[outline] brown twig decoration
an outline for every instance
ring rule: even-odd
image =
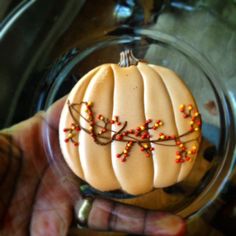
[[[185,106],[184,104],[180,105],[179,109],[182,114],[184,119],[188,119],[189,123],[189,130],[181,135],[169,135],[162,133],[158,133],[158,138],[154,138],[149,134],[149,130],[153,130],[157,131],[165,123],[161,120],[154,121],[150,119],[146,120],[145,123],[133,129],[126,129],[127,125],[127,121],[121,122],[118,116],[116,116],[111,119],[105,117],[101,114],[95,115],[92,109],[93,105],[92,102],[87,102],[75,103],[71,104],[68,100],[68,106],[70,114],[74,122],[72,123],[70,128],[65,128],[66,137],[65,142],[71,142],[76,146],[80,145],[76,137],[80,131],[84,131],[93,138],[94,142],[100,145],[106,145],[110,144],[114,141],[122,142],[126,143],[124,150],[116,155],[118,159],[121,158],[122,162],[126,161],[132,148],[135,144],[139,146],[141,151],[145,153],[146,157],[150,157],[154,149],[153,145],[159,145],[173,147],[179,147],[179,149],[176,153],[176,163],[181,163],[192,160],[191,156],[197,152],[197,148],[194,144],[190,150],[187,150],[186,143],[194,140],[189,140],[186,142],[181,142],[181,137],[185,136],[193,132],[198,131],[201,127],[201,115],[194,109],[192,105]],[[89,124],[89,128],[82,127],[79,123],[81,118]],[[115,125],[120,127],[117,132],[111,129],[109,125],[113,126]],[[84,112],[86,116],[82,115],[80,111],[84,106]],[[172,144],[168,143],[172,140]]]

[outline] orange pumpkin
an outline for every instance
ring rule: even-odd
[[[59,132],[60,144],[63,155],[68,165],[75,174],[95,188],[101,191],[121,190],[127,193],[135,195],[147,193],[155,188],[160,188],[172,185],[184,179],[192,169],[199,147],[201,132],[201,122],[197,107],[191,93],[181,79],[171,70],[160,66],[148,64],[137,60],[130,51],[121,52],[121,60],[119,64],[103,64],[88,72],[74,87],[70,93],[61,114]]]

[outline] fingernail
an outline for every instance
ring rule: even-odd
[[[185,235],[186,229],[186,224],[182,218],[178,216],[163,212],[157,212],[159,213],[153,212],[149,212],[146,218],[145,225],[145,234],[149,235],[170,236],[178,236]]]

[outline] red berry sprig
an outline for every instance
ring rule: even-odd
[[[133,141],[129,141],[126,145],[124,150],[120,153],[116,154],[117,159],[118,158],[121,158],[122,162],[125,162],[127,159],[129,155],[129,153],[132,148],[134,144],[134,143]]]
[[[78,146],[79,144],[80,143],[76,141],[75,138],[77,136],[81,129],[80,129],[79,125],[72,123],[70,128],[66,128],[63,130],[66,134],[66,139],[64,140],[67,144],[69,141],[71,142],[75,145],[73,146]]]
[[[121,159],[124,163],[130,155],[132,148],[135,144],[139,144],[141,152],[144,152],[146,157],[151,157],[154,150],[153,145],[176,146],[180,149],[176,152],[176,163],[182,163],[186,161],[191,161],[193,156],[197,150],[196,145],[192,146],[191,150],[187,150],[185,143],[181,141],[181,137],[185,136],[195,131],[198,131],[201,127],[201,118],[199,113],[194,109],[192,105],[185,106],[184,104],[180,105],[179,109],[182,114],[184,119],[189,119],[190,129],[185,133],[177,136],[163,133],[163,132],[157,133],[157,137],[152,137],[149,132],[149,130],[156,131],[165,124],[162,120],[156,120],[155,122],[151,119],[146,120],[142,125],[138,126],[134,129],[125,129],[127,125],[127,122],[121,122],[118,116],[115,116],[111,119],[106,118],[101,114],[95,115],[92,110],[93,102],[82,102],[78,104],[71,104],[68,102],[70,114],[75,122],[71,126],[71,127],[64,130],[67,134],[65,142],[71,141],[76,146],[80,144],[73,138],[82,130],[89,134],[98,145],[107,145],[114,141],[122,142],[126,143],[124,150],[116,155],[116,157]],[[82,117],[89,125],[89,128],[81,127],[79,121]],[[120,127],[119,131],[115,131],[110,128],[115,125]],[[84,104],[85,108],[83,115],[79,112]],[[167,142],[172,140],[175,141],[175,144],[167,144]],[[76,116],[79,115],[79,118]]]
[[[190,125],[189,131],[191,132],[198,131],[201,127],[201,118],[199,112],[195,110],[191,104],[190,104],[187,106],[186,106],[183,104],[181,104],[179,108],[180,112],[183,114],[183,118],[186,119],[190,119],[189,123]]]
[[[189,128],[189,133],[199,131],[200,128],[201,130],[201,117],[199,113],[199,112],[196,111],[190,103],[187,107],[183,104],[181,104],[179,108],[180,112],[184,115],[183,116],[184,119],[188,119],[190,120],[189,123],[190,127]],[[182,163],[186,161],[192,161],[192,157],[195,153],[196,155],[197,148],[194,144],[191,148],[191,150],[188,150],[185,144],[178,138],[175,139],[176,144],[179,148],[179,149],[176,153],[176,163]],[[182,134],[181,137],[183,136]]]

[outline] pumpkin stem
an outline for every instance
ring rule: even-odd
[[[132,50],[128,49],[125,49],[127,50],[121,52],[120,55],[120,59],[119,66],[122,67],[128,67],[132,65],[137,65],[139,61],[139,59],[135,58],[135,56],[133,54]]]

